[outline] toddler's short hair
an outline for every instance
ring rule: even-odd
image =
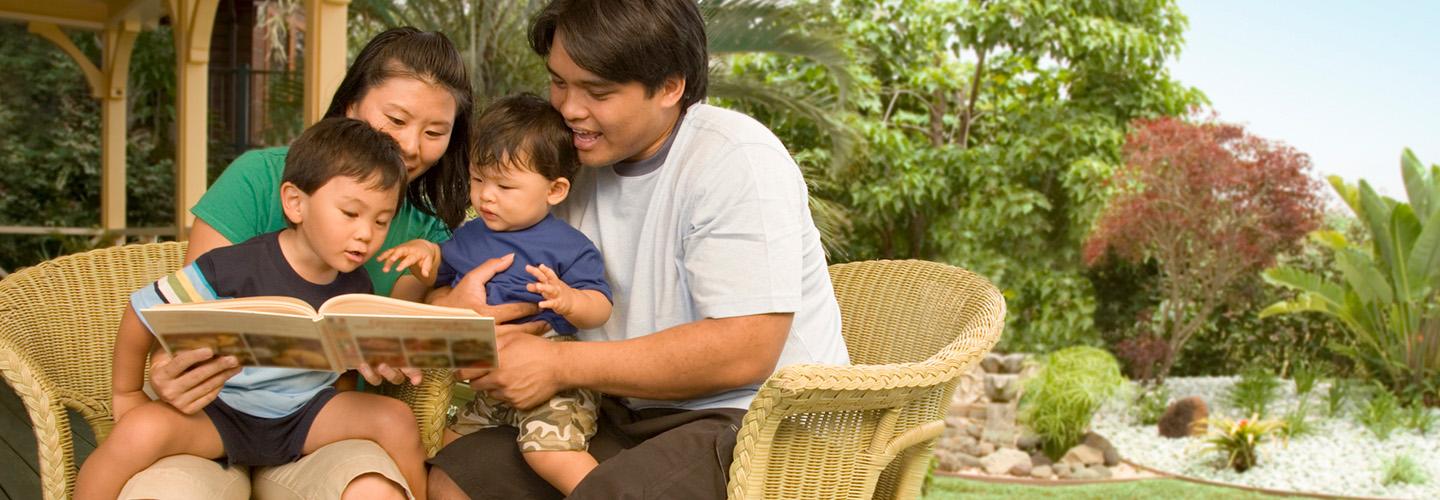
[[[572,133],[563,116],[544,99],[534,94],[522,93],[500,98],[485,108],[472,128],[473,143],[470,157],[480,172],[499,172],[506,168],[520,168],[519,159],[528,157],[530,169],[550,180],[572,177],[579,167],[578,154],[574,146]]]
[[[285,159],[282,182],[290,182],[307,194],[312,194],[330,180],[342,176],[361,181],[370,181],[370,187],[380,190],[399,189],[396,209],[403,203],[407,181],[403,156],[398,145],[392,137],[373,128],[366,122],[349,118],[339,117],[324,119],[307,128],[291,145]]]

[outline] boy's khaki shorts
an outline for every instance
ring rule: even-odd
[[[327,445],[293,463],[250,470],[242,466],[223,468],[215,461],[191,455],[178,455],[165,458],[131,478],[118,497],[123,500],[140,499],[172,499],[241,500],[251,498],[267,499],[338,499],[352,480],[366,474],[376,473],[405,488],[407,497],[414,498],[396,465],[378,444],[367,440],[346,440]]]
[[[505,425],[519,429],[517,441],[522,452],[543,451],[584,451],[588,449],[588,440],[596,431],[598,400],[596,393],[588,390],[570,390],[559,393],[545,404],[527,411],[518,410],[491,397],[483,391],[477,391],[476,398],[461,409],[449,429],[461,435],[469,434],[481,429]]]

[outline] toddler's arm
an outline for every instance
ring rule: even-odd
[[[436,271],[441,265],[441,254],[440,247],[435,243],[422,239],[415,239],[389,249],[383,252],[377,257],[378,261],[385,262],[384,271],[389,272],[393,267],[398,269],[409,268],[412,275],[419,279],[428,287],[434,287],[436,276]]]
[[[599,327],[607,321],[612,309],[611,301],[601,292],[594,290],[578,290],[571,287],[558,277],[552,269],[542,264],[538,266],[526,266],[526,270],[536,278],[537,282],[528,284],[527,289],[542,296],[544,300],[538,304],[540,308],[554,310],[578,329],[587,329]]]

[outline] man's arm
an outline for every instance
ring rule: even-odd
[[[617,396],[667,400],[686,399],[762,382],[774,371],[793,320],[793,313],[755,315],[718,319],[706,319],[681,325],[639,338],[604,342],[554,342],[522,335],[505,335],[498,339],[501,362],[499,367],[471,383],[475,388],[488,391],[492,396],[524,410],[539,405],[561,390],[582,387]]]

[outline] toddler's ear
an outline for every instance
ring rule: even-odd
[[[570,183],[569,179],[561,177],[551,181],[549,191],[547,194],[547,203],[552,206],[557,205],[562,202],[567,198],[570,187]]]

